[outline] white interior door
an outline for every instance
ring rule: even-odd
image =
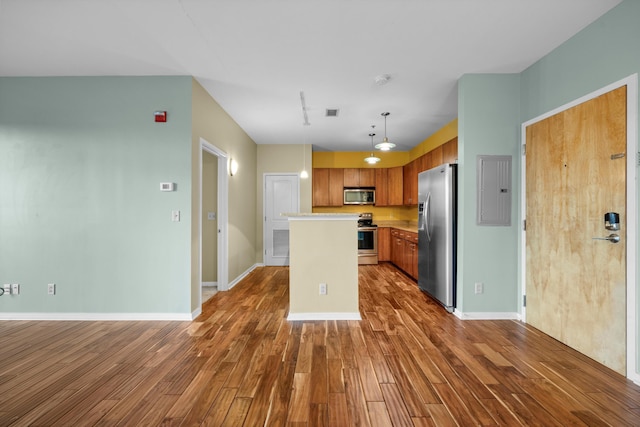
[[[289,265],[289,222],[287,217],[280,215],[283,213],[299,213],[299,178],[297,174],[288,174],[286,175],[265,175],[264,208],[264,216],[265,220],[264,225],[264,264],[270,266],[280,266]]]

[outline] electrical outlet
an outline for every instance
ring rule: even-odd
[[[11,287],[11,294],[14,295],[19,295],[20,291],[20,285],[18,284],[12,284]]]
[[[47,291],[48,291],[48,295],[55,295],[56,285],[53,283],[51,283],[46,286],[48,286]]]
[[[3,287],[3,291],[4,291],[2,295],[10,295],[11,293],[11,285],[9,284],[4,284]]]
[[[322,295],[326,295],[327,293],[327,284],[325,283],[320,283],[319,286],[319,294]]]
[[[475,294],[482,294],[484,289],[483,288],[483,283],[479,282],[476,282],[475,285]]]

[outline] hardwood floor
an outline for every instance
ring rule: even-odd
[[[462,321],[449,314],[418,290],[416,284],[389,264],[359,267],[362,321],[286,322],[288,306],[288,269],[280,267],[259,268],[228,292],[219,292],[204,305],[202,315],[193,322],[0,322],[0,426],[25,426],[196,425],[219,426],[357,426],[519,426],[640,426],[640,387],[529,326],[515,321]]]

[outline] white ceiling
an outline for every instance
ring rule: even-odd
[[[370,125],[376,125],[376,144],[383,137],[384,123],[381,113],[388,110],[387,135],[403,152],[414,147],[457,116],[457,80],[465,73],[519,73],[616,5],[622,0],[206,0],[0,0],[0,76],[157,75],[193,75],[257,144],[285,144],[313,143],[315,150],[342,151],[367,151],[370,147]],[[304,127],[300,91],[304,93],[310,126]],[[376,85],[374,79],[383,73],[392,76],[387,85]],[[340,109],[338,117],[325,117],[326,108]]]

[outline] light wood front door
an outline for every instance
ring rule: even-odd
[[[622,87],[530,125],[526,129],[526,318],[527,322],[562,342],[622,374],[626,373],[626,212],[625,198],[626,178],[626,87]],[[609,231],[604,228],[604,215],[608,212],[618,212],[620,217],[620,231]],[[592,238],[607,236],[613,232],[621,236],[619,244]]]

